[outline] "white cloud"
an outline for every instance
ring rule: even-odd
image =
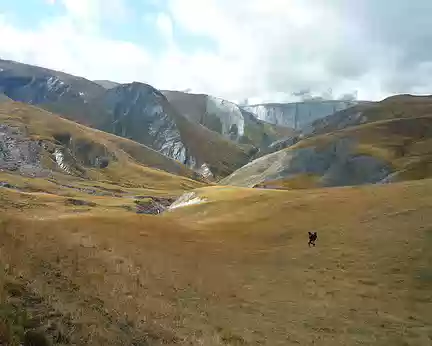
[[[140,47],[130,43],[105,39],[93,34],[79,30],[70,18],[62,17],[46,23],[37,30],[20,30],[4,21],[0,21],[0,32],[2,32],[2,39],[0,47],[0,57],[47,67],[92,79],[110,78],[121,81],[134,81],[144,71],[149,69],[151,59],[147,51]]]
[[[415,48],[403,44],[403,40],[418,43],[416,49],[428,42],[421,63],[432,61],[431,34],[428,24],[432,18],[432,6],[425,0],[417,0],[409,6],[404,2],[366,0],[361,2],[334,0],[319,2],[311,0],[254,0],[233,2],[229,0],[170,0],[170,10],[175,21],[189,32],[210,36],[219,46],[218,58],[236,65],[237,76],[242,77],[242,84],[235,94],[234,98],[243,98],[245,94],[254,96],[290,94],[299,89],[310,88],[318,94],[332,87],[337,95],[357,89],[361,98],[378,98],[389,93],[418,90],[420,72],[407,81],[401,80],[399,67],[402,56],[411,55]],[[394,40],[394,22],[398,23],[401,41]],[[418,69],[405,65],[407,74]],[[422,86],[423,91],[432,87],[432,82]],[[226,73],[227,81],[231,82],[231,76]],[[420,37],[427,39],[420,45]]]
[[[165,53],[154,55],[149,47],[103,38],[98,30],[103,20],[125,18],[132,10],[126,7],[124,0],[60,0],[68,15],[44,23],[38,30],[22,30],[0,20],[1,37],[0,50],[1,56],[62,70],[92,78],[126,81],[138,80],[150,83],[159,88],[184,90],[190,88],[195,92],[203,92],[230,99],[243,100],[247,97],[268,101],[284,101],[292,99],[292,92],[309,88],[313,94],[325,93],[331,87],[335,96],[358,90],[359,98],[378,99],[391,93],[412,92],[426,93],[432,91],[432,81],[428,77],[432,71],[432,35],[429,24],[432,19],[432,3],[428,0],[417,0],[411,3],[388,0],[366,0],[362,1],[334,0],[319,2],[311,0],[167,0],[168,8],[145,19],[153,23],[167,43]],[[174,32],[177,28],[214,42],[217,51],[196,50],[192,52],[182,49],[182,42],[176,42]]]
[[[169,14],[163,13],[159,13],[156,18],[156,25],[161,33],[165,38],[167,41],[171,42],[173,38],[173,23],[171,18]]]

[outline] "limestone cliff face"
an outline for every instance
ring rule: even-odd
[[[163,91],[169,102],[182,114],[192,121],[200,124],[234,142],[253,145],[257,149],[262,150],[266,148],[273,142],[292,135],[293,131],[289,128],[284,126],[278,126],[258,119],[255,115],[232,102],[219,98],[203,94],[192,94],[175,91]]]
[[[106,130],[120,136],[134,140],[149,146],[167,156],[175,159],[185,164],[189,159],[186,148],[182,142],[180,133],[175,121],[175,114],[168,109],[166,99],[159,91],[148,85],[140,83],[132,83],[114,88],[108,91],[104,96],[102,102],[110,117],[109,121],[105,125]]]
[[[274,103],[245,106],[244,109],[254,114],[259,119],[273,124],[290,127],[300,131],[306,126],[314,121],[325,117],[334,113],[353,106],[355,103],[347,101],[325,101],[311,100],[313,101],[308,101],[293,103]]]
[[[168,100],[178,111],[189,119],[202,125],[220,134],[229,139],[237,141],[245,134],[245,119],[239,107],[234,103],[218,98],[203,94],[192,94],[176,91],[162,91]]]

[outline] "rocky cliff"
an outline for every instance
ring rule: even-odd
[[[307,125],[318,119],[323,118],[336,112],[353,106],[355,103],[350,101],[326,100],[313,100],[294,103],[273,103],[244,106],[244,109],[254,114],[259,119],[273,124],[290,127],[298,130],[302,130]]]
[[[293,134],[293,130],[289,128],[275,125],[259,120],[250,112],[241,108],[235,103],[215,97],[203,94],[192,94],[175,91],[162,91],[168,100],[180,113],[185,115],[189,119],[200,124],[230,140],[240,143],[250,144],[259,149],[267,148],[271,143],[275,141]]]

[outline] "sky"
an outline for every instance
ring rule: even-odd
[[[182,90],[209,94],[242,103],[247,99],[249,103],[290,101],[303,92],[335,98],[356,93],[359,99],[376,100],[398,93],[432,94],[432,0],[129,0],[0,0],[0,57],[59,70],[91,79],[106,79],[124,83],[135,81],[148,83],[159,89]]]

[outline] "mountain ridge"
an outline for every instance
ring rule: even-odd
[[[9,61],[0,61],[0,90],[12,99],[37,105],[79,123],[123,136],[147,145],[157,150],[161,150],[164,154],[181,162],[198,171],[216,179],[221,176],[225,176],[248,161],[251,147],[228,142],[220,135],[200,126],[191,123],[175,110],[161,93],[149,85],[137,82],[118,86],[108,90],[89,80],[55,71]],[[200,147],[207,147],[207,138],[216,149],[207,159]],[[151,126],[155,127],[155,131],[166,129],[166,139],[163,133],[158,137],[149,132]],[[196,135],[201,141],[188,140],[188,135]],[[189,131],[188,126],[193,127],[194,131]],[[185,146],[185,142],[187,138],[189,144]],[[149,109],[149,105],[153,105],[153,109]],[[182,131],[189,134],[181,135]],[[180,126],[176,125],[177,120]]]

